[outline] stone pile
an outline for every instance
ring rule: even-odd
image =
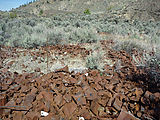
[[[67,65],[65,68],[57,70],[56,72],[52,72],[42,76],[38,77],[33,74],[24,74],[20,75],[16,73],[11,73],[4,69],[1,73],[1,80],[0,113],[0,118],[7,120],[13,119],[20,120],[24,119],[29,120],[53,120],[51,119],[64,120],[74,119],[76,120],[81,117],[85,119],[97,120],[116,119],[120,120],[129,119],[138,120],[138,118],[143,119],[155,119],[157,110],[157,106],[160,100],[160,93],[152,93],[148,91],[143,91],[143,89],[136,87],[136,83],[122,79],[116,75],[110,76],[107,74],[113,74],[113,68],[108,66],[105,73],[101,73],[97,70],[91,70],[84,73],[69,73]],[[49,114],[46,116],[42,116],[41,113],[43,111]]]
[[[127,53],[123,51],[117,52],[107,48],[109,58],[116,63],[112,66],[106,65],[103,72],[96,70],[87,70],[81,73],[70,72],[67,66],[63,68],[47,74],[41,74],[40,69],[32,73],[26,73],[20,74],[16,72],[13,73],[9,72],[7,68],[3,68],[3,64],[1,67],[1,60],[0,63],[1,68],[0,71],[0,118],[3,120],[79,120],[136,120],[140,120],[138,119],[147,120],[158,120],[160,115],[160,93],[158,92],[153,93],[142,87],[141,84],[130,80],[132,80],[133,75],[140,73],[132,61],[132,59]],[[10,56],[3,53],[0,57],[3,58]],[[68,52],[74,49],[70,47],[64,50]],[[79,52],[83,51],[88,53],[89,52],[81,49]]]

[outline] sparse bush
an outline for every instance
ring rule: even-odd
[[[117,42],[114,46],[113,48],[118,51],[123,50],[130,54],[131,54],[134,49],[136,49],[140,51],[142,51],[146,48],[143,48],[144,46],[138,43],[135,42],[137,41],[131,40],[127,40],[123,41],[115,41]]]
[[[86,67],[90,69],[99,69],[101,71],[105,70],[104,69],[104,56],[105,52],[102,50],[95,50],[95,51],[88,56],[87,55],[86,62]]]
[[[160,37],[159,28],[160,22],[150,22],[152,23],[147,22],[135,21],[132,23],[128,21],[122,20],[117,19],[119,18],[111,18],[107,16],[108,15],[102,17],[99,15],[94,14],[92,15],[88,15],[72,13],[73,14],[58,14],[52,17],[48,18],[33,17],[27,18],[8,19],[6,18],[0,19],[0,30],[4,31],[3,32],[0,36],[4,37],[7,34],[11,36],[6,38],[8,39],[4,39],[3,44],[7,44],[7,42],[12,42],[13,44],[13,39],[17,40],[15,45],[22,45],[22,42],[18,39],[24,40],[24,38],[28,36],[33,37],[32,39],[27,42],[24,43],[29,44],[30,47],[32,42],[31,41],[35,38],[31,35],[33,34],[39,36],[43,33],[45,37],[39,38],[45,40],[46,40],[48,35],[48,31],[53,34],[49,36],[50,44],[77,43],[94,43],[102,39],[106,39],[103,37],[99,36],[98,32],[104,32],[116,35],[127,36],[129,35],[132,42],[126,43],[128,42],[120,42],[119,39],[114,37],[113,39],[116,39],[117,47],[116,49],[123,49],[129,51],[131,51],[131,49],[136,47],[140,48],[144,48],[142,43],[144,42],[142,40],[146,39],[148,41],[148,45],[150,41],[151,42],[155,44],[159,44],[160,42],[159,41]],[[37,41],[37,45],[42,45],[43,42],[39,42],[37,39],[34,43]],[[133,39],[137,39],[139,41],[134,42],[135,40]],[[140,35],[144,37],[140,39]],[[128,45],[127,48],[124,44]],[[18,40],[20,43],[18,44]]]
[[[12,19],[17,17],[17,16],[16,12],[11,12],[9,15],[10,19],[11,17]]]
[[[41,9],[39,13],[39,15],[42,15],[43,14],[43,10]]]
[[[90,10],[88,9],[87,8],[84,12],[84,14],[89,15],[91,14]]]

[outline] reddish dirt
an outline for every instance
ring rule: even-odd
[[[7,48],[6,51],[1,52],[0,57],[0,114],[0,118],[4,120],[71,120],[76,120],[82,117],[86,120],[121,120],[156,119],[158,120],[159,114],[160,92],[153,93],[142,87],[146,87],[141,85],[141,84],[135,81],[132,81],[134,76],[132,75],[140,75],[144,74],[142,70],[138,70],[136,66],[132,60],[131,56],[124,51],[118,52],[108,48],[104,50],[108,51],[108,57],[116,62],[121,59],[121,66],[120,69],[116,63],[114,66],[105,65],[105,71],[101,72],[97,70],[88,70],[84,72],[80,73],[69,72],[68,68],[67,66],[63,68],[47,74],[38,75],[35,73],[41,71],[38,69],[33,73],[25,73],[21,74],[9,72],[7,68],[3,68],[2,62],[5,58],[9,57],[13,57],[15,52],[16,48]],[[73,54],[73,56],[79,54],[85,56],[89,54],[89,51],[84,49],[79,46],[48,46],[50,47],[39,48],[50,51],[53,49],[56,49],[58,54],[62,54],[67,51],[67,54]],[[50,114],[45,117],[40,115],[42,110]],[[104,44],[103,44],[105,49],[105,42]],[[39,54],[33,52],[33,54]]]

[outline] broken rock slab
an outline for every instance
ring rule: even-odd
[[[130,113],[128,112],[126,112],[122,110],[120,114],[117,119],[118,120],[141,120],[137,118]]]

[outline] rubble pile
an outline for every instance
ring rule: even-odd
[[[106,65],[103,73],[97,70],[87,70],[81,73],[70,72],[67,65],[63,68],[47,74],[39,75],[35,73],[27,73],[19,74],[15,72],[13,73],[9,72],[7,68],[2,68],[0,72],[0,118],[4,120],[70,120],[112,120],[129,120],[127,119],[135,120],[144,119],[148,120],[150,119],[154,120],[159,118],[159,112],[160,94],[159,92],[153,93],[144,89],[140,87],[140,84],[129,80],[132,79],[132,75],[139,72],[136,67],[132,61],[130,56],[124,51],[116,52],[112,50],[108,50],[108,56],[116,62],[119,58],[122,62],[120,67],[116,64],[113,66]]]

